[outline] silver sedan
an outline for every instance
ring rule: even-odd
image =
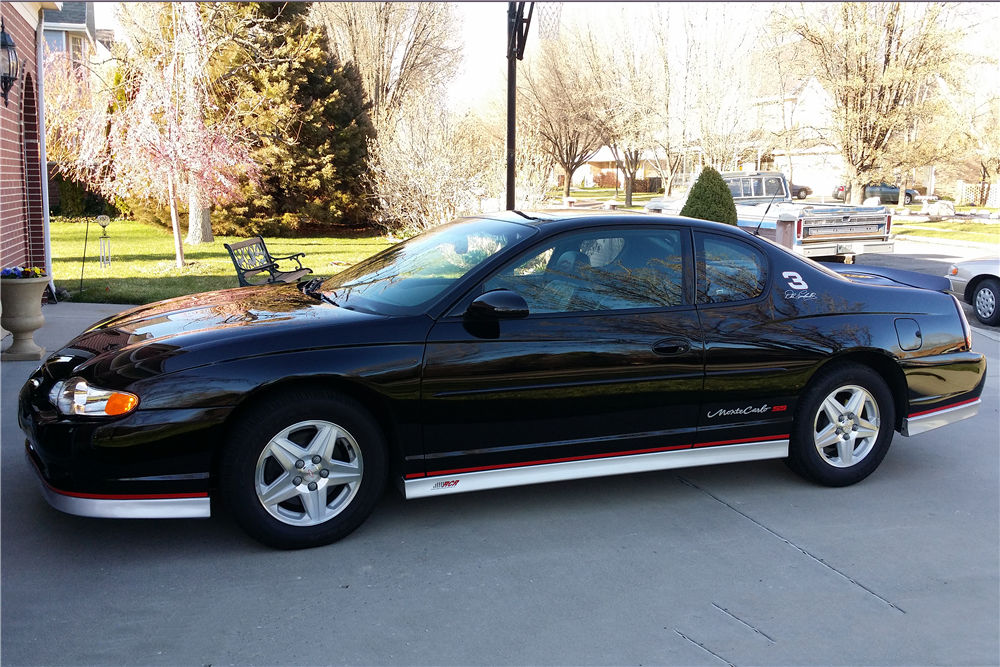
[[[1000,322],[1000,258],[994,256],[960,262],[952,264],[946,277],[950,280],[952,292],[973,306],[977,319],[982,323],[989,326],[997,326]]]

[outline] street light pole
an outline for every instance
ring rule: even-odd
[[[525,44],[535,2],[508,2],[508,46],[507,50],[508,66],[507,150],[506,210],[515,210],[516,145],[516,60],[523,60]],[[529,5],[527,18],[524,17],[525,5]]]

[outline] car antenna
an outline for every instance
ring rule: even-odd
[[[764,219],[769,211],[774,199],[778,194],[776,191],[772,196],[771,200],[769,202],[767,207],[762,215],[760,220],[754,233],[754,236],[759,236],[759,230],[762,224]]]

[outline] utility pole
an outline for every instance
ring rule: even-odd
[[[508,45],[507,49],[508,67],[507,149],[506,210],[514,210],[515,206],[516,146],[516,62],[523,59],[526,40],[535,2],[508,2]],[[524,16],[525,5],[528,5],[528,15]]]

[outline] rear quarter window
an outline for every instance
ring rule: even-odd
[[[696,260],[698,277],[697,288],[698,304],[709,304],[751,300],[761,295],[767,280],[767,260],[763,253],[749,244],[729,237],[698,232],[696,236]]]

